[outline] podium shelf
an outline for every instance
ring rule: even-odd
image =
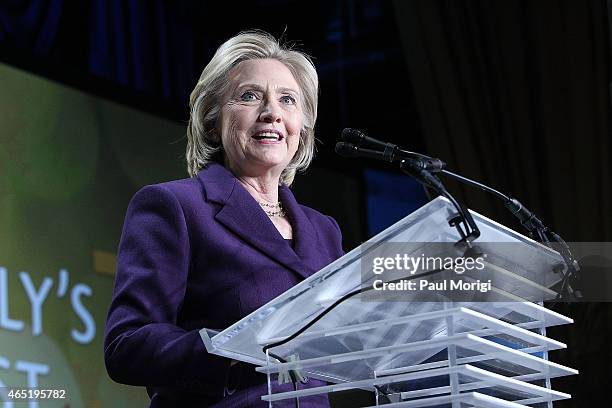
[[[446,379],[450,382],[450,377],[456,374],[458,381],[458,392],[463,393],[468,391],[479,390],[493,396],[497,394],[503,395],[505,400],[513,399],[517,401],[539,399],[550,401],[570,398],[571,395],[533,384],[500,375],[469,365],[458,366],[435,369],[422,372],[401,374],[386,377],[364,380],[287,392],[277,393],[262,397],[263,400],[273,402],[293,398],[298,398],[347,390],[380,387],[384,385],[413,385],[416,380],[441,380]],[[428,397],[451,392],[451,385],[446,386],[428,387],[401,393],[402,398],[409,398]],[[451,403],[453,397],[457,397],[462,394],[451,396]]]
[[[479,393],[473,392],[454,396],[444,396],[429,398],[425,400],[411,401],[393,403],[384,405],[385,407],[394,408],[453,408],[453,403],[458,404],[458,408],[531,408],[526,405],[511,402]],[[373,408],[376,406],[366,407]]]
[[[443,356],[435,361],[411,364],[409,363],[421,360],[422,355],[436,354],[441,350],[448,350],[451,345],[455,347],[457,365],[468,364],[475,364],[504,373],[508,376],[531,381],[577,374],[577,370],[555,363],[520,350],[515,349],[469,334],[460,334],[454,336],[412,343],[400,346],[392,346],[381,348],[321,357],[284,363],[271,363],[266,366],[255,368],[258,372],[270,374],[295,370],[323,380],[328,376],[347,381],[351,378],[364,379],[414,372],[449,366],[449,361]],[[375,369],[384,357],[389,357],[381,369]],[[357,367],[370,367],[370,369],[357,373],[353,370]]]

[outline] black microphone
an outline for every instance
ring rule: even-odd
[[[335,147],[336,153],[344,157],[351,158],[355,158],[359,157],[386,161],[391,163],[396,162],[401,162],[405,160],[411,161],[413,167],[432,172],[439,172],[445,168],[445,163],[438,159],[432,158],[424,158],[404,157],[385,151],[381,152],[376,150],[359,147],[351,143],[338,142]]]
[[[446,189],[442,183],[432,172],[444,172],[445,163],[440,160],[416,153],[401,150],[394,144],[382,142],[367,136],[358,130],[348,128],[343,130],[342,137],[346,142],[338,142],[335,147],[335,151],[341,156],[350,158],[361,157],[382,160],[389,162],[400,162],[400,168],[425,186],[431,187],[440,194],[448,198],[456,209],[464,225],[464,229],[457,227],[461,234],[463,241],[471,241],[480,236],[480,232],[472,217],[468,211],[464,209]],[[380,149],[376,150],[360,147],[363,144]]]
[[[354,145],[350,143],[338,142],[335,147],[335,152],[343,157],[352,158],[360,157],[388,161],[382,152],[374,150],[361,148]]]
[[[359,147],[364,146],[369,146],[375,148],[379,150],[383,150],[386,148],[394,149],[398,147],[391,143],[384,142],[374,138],[368,136],[360,130],[351,128],[345,128],[342,132],[341,137],[344,141],[355,145]]]
[[[345,128],[342,132],[341,138],[346,142],[360,148],[362,146],[368,146],[380,151],[384,154],[384,161],[393,162],[400,149],[395,144],[383,142],[365,135],[364,133],[356,129],[349,128]]]
[[[345,128],[342,132],[341,138],[348,144],[355,146],[359,150],[365,148],[361,146],[367,146],[373,149],[364,149],[371,151],[377,150],[383,155],[382,159],[389,162],[400,162],[404,159],[418,159],[419,166],[428,171],[439,172],[446,168],[446,163],[437,158],[433,158],[419,153],[403,150],[396,145],[391,143],[381,141],[368,136],[359,130],[351,128]],[[357,157],[356,154],[350,157]],[[372,155],[367,157],[374,158]]]

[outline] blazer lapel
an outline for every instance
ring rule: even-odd
[[[203,183],[207,200],[219,203],[223,206],[214,218],[248,243],[269,257],[304,277],[309,276],[311,272],[283,238],[263,210],[255,200],[229,171],[219,164],[210,164],[207,168],[199,172],[198,176]]]
[[[279,189],[279,196],[286,210],[292,225],[293,231],[294,249],[301,260],[305,269],[309,275],[317,271],[317,261],[320,255],[317,249],[317,245],[318,241],[316,231],[313,225],[300,206],[297,202],[293,194],[289,188],[282,185]]]

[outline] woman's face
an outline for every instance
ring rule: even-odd
[[[257,176],[266,173],[278,176],[291,160],[296,152],[303,123],[303,115],[301,105],[301,93],[297,83],[288,68],[281,62],[271,59],[257,59],[240,62],[230,73],[228,88],[220,114],[220,128],[222,142],[226,157],[226,163],[237,176]]]

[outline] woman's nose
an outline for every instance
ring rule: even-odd
[[[280,107],[272,101],[272,102],[269,101],[264,103],[261,110],[260,115],[260,120],[264,122],[271,123],[279,122],[282,120],[281,111]]]

